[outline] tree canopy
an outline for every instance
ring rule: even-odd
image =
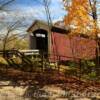
[[[94,10],[96,10],[95,8],[96,4],[95,6],[95,0],[94,1],[84,0],[79,0],[81,1],[77,0],[63,0],[65,8],[65,9],[67,12],[67,14],[64,19],[65,25],[70,26],[68,27],[72,28],[72,32],[77,33],[87,34],[90,35],[94,35],[95,31],[94,18],[93,20],[94,15],[93,12],[97,12]]]

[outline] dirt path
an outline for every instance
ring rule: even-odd
[[[17,86],[16,87],[10,86],[6,86],[6,87],[4,86],[0,87],[0,100],[94,100],[93,98],[97,98],[95,100],[100,100],[100,93],[94,92],[88,93],[90,92],[77,92],[73,90],[64,90],[60,87],[58,86],[60,85],[48,85],[41,88],[40,86],[24,86],[26,87],[20,86],[21,87]],[[4,84],[6,84],[6,82],[1,82]]]
[[[33,73],[18,71],[19,70],[8,69],[10,70],[2,71],[1,70],[0,81],[0,100],[100,100],[100,83],[89,83],[79,80],[76,78],[68,77],[64,77],[63,74],[59,73],[60,74],[54,74],[57,72],[51,73]]]

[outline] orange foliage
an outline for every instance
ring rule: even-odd
[[[93,28],[93,23],[92,16],[91,18],[89,14],[90,10],[89,4],[88,0],[74,0],[70,1],[71,3],[72,4],[68,7],[67,11],[68,9],[68,14],[66,15],[64,19],[65,25],[72,25],[74,29],[74,33],[85,33],[83,34],[88,33],[88,31],[90,31],[92,25]],[[64,0],[64,1],[68,2],[65,0]],[[67,7],[66,5],[65,8]]]

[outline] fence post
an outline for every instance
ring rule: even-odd
[[[58,74],[60,71],[60,66],[59,62],[60,60],[60,56],[56,57],[58,58],[57,61],[58,59],[57,63],[58,69]]]
[[[82,66],[81,61],[81,59],[79,59],[79,81],[81,78],[81,73],[82,75],[81,70]]]
[[[44,53],[42,53],[42,71],[44,71]]]

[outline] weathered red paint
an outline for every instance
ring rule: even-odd
[[[52,54],[51,58],[54,60],[67,60],[82,59],[91,59],[95,57],[95,52],[96,44],[95,40],[84,38],[79,36],[75,36],[69,37],[69,36],[65,34],[55,33],[57,32],[52,32],[51,37],[51,56]]]

